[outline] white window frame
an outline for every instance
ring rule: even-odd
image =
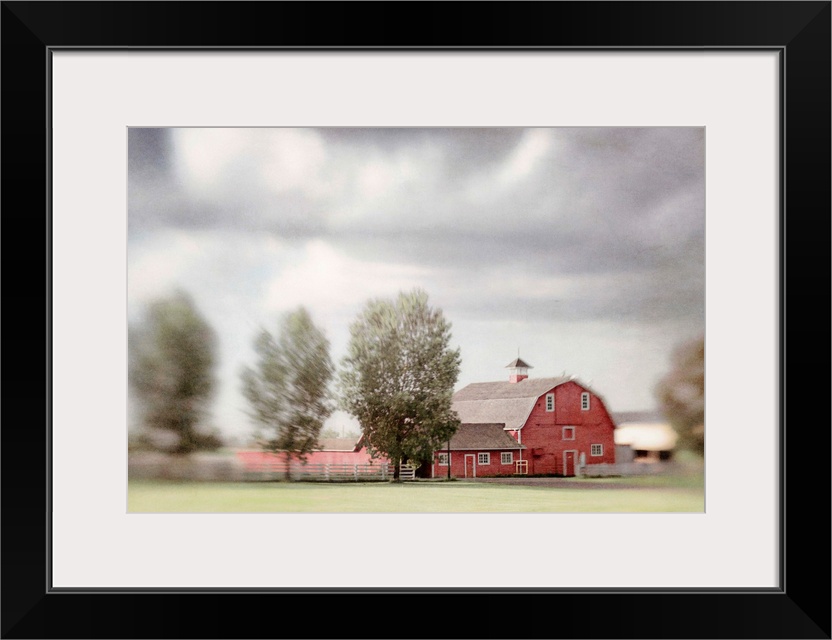
[[[513,452],[509,451],[510,452],[501,452],[501,465],[509,465],[513,464]]]
[[[553,412],[555,409],[555,397],[554,393],[547,394],[545,399],[546,405],[546,412]]]
[[[477,465],[490,465],[490,452],[481,452],[477,454]]]
[[[594,457],[600,457],[604,455],[603,450],[603,444],[591,444],[591,448],[590,455]],[[596,450],[598,451],[596,454]]]
[[[583,392],[581,395],[581,410],[585,411],[590,409],[590,394],[587,392]]]
[[[438,454],[438,466],[448,466],[448,455],[450,455],[446,452],[441,452],[439,453]]]
[[[564,426],[562,429],[562,440],[568,440],[572,441],[575,440],[575,426]],[[571,430],[571,437],[567,437],[567,430]]]

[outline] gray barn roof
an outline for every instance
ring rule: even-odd
[[[320,450],[327,451],[354,451],[358,450],[356,438],[325,438],[319,440],[318,445]]]
[[[525,379],[516,383],[502,382],[473,383],[454,393],[452,406],[463,423],[504,423],[506,430],[515,430],[521,428],[530,414],[537,399],[551,389],[574,378],[568,377]]]
[[[451,439],[450,446],[451,450],[517,450],[526,448],[505,432],[503,423],[472,424],[463,422]],[[445,451],[445,447],[438,450]]]

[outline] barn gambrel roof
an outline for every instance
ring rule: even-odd
[[[457,413],[462,423],[504,423],[506,430],[516,430],[522,428],[540,396],[557,386],[572,381],[588,391],[593,391],[570,376],[563,377],[526,379],[516,382],[497,382],[473,383],[456,392],[453,397],[453,408]]]

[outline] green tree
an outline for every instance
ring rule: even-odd
[[[407,293],[402,293],[394,300],[370,300],[350,328],[351,337],[339,376],[342,408],[359,420],[370,455],[385,455],[395,464],[394,481],[399,481],[402,461],[430,459],[434,451],[449,439],[459,426],[459,420],[451,405],[453,389],[459,374],[461,352],[450,348],[451,326],[440,310],[429,307],[427,294],[419,288]]]
[[[329,355],[329,343],[324,334],[313,322],[307,310],[301,307],[283,317],[278,337],[263,329],[257,337],[254,345],[259,358],[255,368],[246,368],[242,374],[243,392],[250,404],[250,415],[260,428],[260,444],[266,450],[286,453],[286,480],[290,478],[289,467],[293,456],[303,461],[316,447],[323,424],[333,410],[329,385],[335,371]]]
[[[661,410],[679,435],[681,445],[704,456],[704,397],[705,359],[704,336],[679,346],[674,352],[670,371],[661,379],[656,388],[656,394]]]
[[[221,444],[216,434],[205,431],[203,423],[207,417],[215,386],[214,369],[216,362],[217,335],[199,312],[190,296],[181,291],[168,298],[159,299],[151,303],[142,322],[128,329],[129,368],[128,377],[144,431],[138,438],[147,445],[165,449],[177,454],[186,454],[196,450],[216,448]],[[166,440],[168,445],[161,446],[152,444]]]

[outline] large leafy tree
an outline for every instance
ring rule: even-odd
[[[128,338],[129,360],[129,384],[138,403],[138,413],[145,428],[144,439],[148,442],[156,442],[153,436],[162,435],[169,443],[165,448],[176,454],[185,454],[200,449],[216,448],[219,443],[216,436],[206,431],[203,424],[208,414],[215,386],[214,368],[216,363],[217,338],[215,332],[199,312],[190,296],[180,291],[170,297],[157,300],[151,303],[142,322],[129,328]]]
[[[323,424],[333,410],[329,385],[335,372],[329,354],[329,343],[324,334],[313,322],[307,310],[301,307],[283,316],[277,337],[263,329],[256,338],[254,347],[259,359],[254,368],[246,368],[242,374],[243,392],[250,405],[250,415],[258,425],[261,445],[264,449],[274,452],[283,452],[286,456],[286,478],[289,479],[289,466],[293,457],[303,460],[316,447]]]
[[[656,386],[656,394],[661,410],[679,434],[681,445],[704,456],[704,403],[705,355],[704,338],[699,338],[681,345],[674,351],[671,368]]]
[[[365,442],[371,455],[384,455],[395,463],[394,480],[399,481],[402,461],[430,459],[434,451],[450,438],[459,426],[459,420],[451,405],[453,389],[459,375],[460,357],[459,349],[450,349],[451,327],[441,310],[429,307],[427,294],[421,288],[400,295],[394,300],[378,299],[369,301],[363,311],[350,327],[351,337],[339,376],[342,407],[357,418],[362,428]]]

